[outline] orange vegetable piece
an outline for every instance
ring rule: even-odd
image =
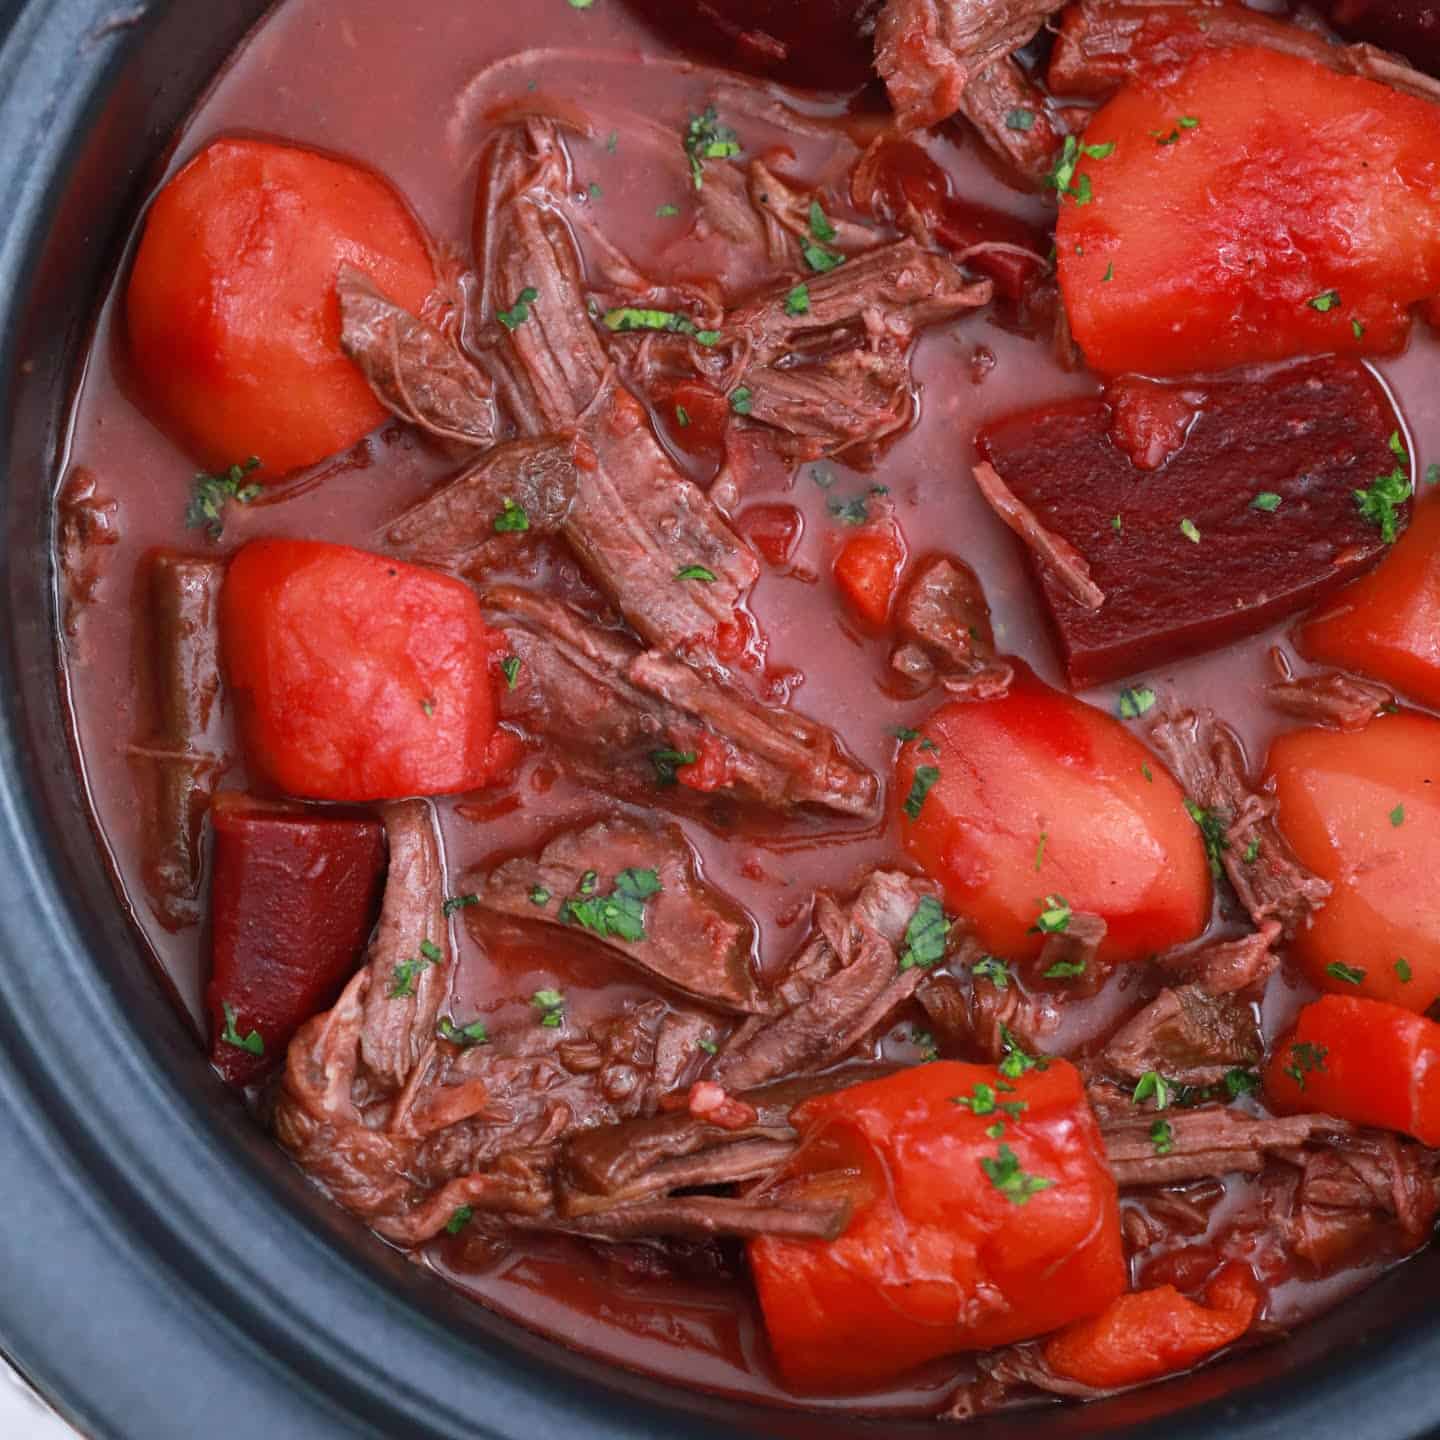
[[[143,391],[158,418],[199,461],[215,470],[257,455],[271,477],[308,465],[348,448],[384,421],[386,413],[361,374],[339,349],[340,317],[335,280],[342,263],[357,266],[391,299],[417,313],[436,282],[426,238],[402,199],[384,180],[363,168],[300,148],[253,140],[216,140],[188,163],[159,193],[148,215],[127,293],[128,336]]]
[[[894,791],[905,848],[944,889],[950,908],[966,916],[984,948],[1017,960],[1037,956],[1046,936],[1033,930],[1055,897],[1072,911],[1099,914],[1109,927],[1099,955],[1118,961],[1139,960],[1198,935],[1210,918],[1212,887],[1200,832],[1185,808],[1183,792],[1164,766],[1113,716],[1023,676],[1004,698],[978,703],[956,701],[940,706],[922,726],[922,738],[902,746]],[[914,818],[908,813],[931,771],[938,771]]]
[[[1357,996],[1328,995],[1301,1009],[1294,1029],[1276,1044],[1263,1076],[1268,1104],[1282,1113],[1323,1112],[1358,1124],[1401,1131],[1429,1146],[1440,1146],[1440,1024],[1399,1006]]]
[[[842,547],[835,562],[833,573],[842,594],[854,613],[869,625],[880,626],[887,620],[899,586],[899,577],[906,558],[906,548],[898,527],[887,521],[851,537]]]
[[[1323,908],[1296,934],[1290,951],[1317,987],[1345,995],[1364,995],[1422,1012],[1440,997],[1440,898],[1426,879],[1440,869],[1440,721],[1416,714],[1382,715],[1356,733],[1307,728],[1280,735],[1271,743],[1266,771],[1278,802],[1278,824],[1303,863],[1334,887]]]
[[[1078,1322],[1045,1342],[1044,1360],[1056,1373],[1103,1390],[1138,1384],[1187,1368],[1241,1337],[1251,1325],[1261,1297],[1249,1268],[1233,1263],[1225,1267],[1209,1285],[1204,1306],[1184,1296],[1170,1285],[1122,1294],[1101,1314]]]
[[[787,1384],[804,1392],[856,1391],[893,1381],[929,1358],[1030,1338],[1102,1309],[1123,1289],[1125,1273],[1115,1185],[1078,1071],[1060,1059],[1010,1077],[994,1066],[935,1062],[805,1102],[791,1114],[803,1142],[783,1179],[784,1189],[850,1197],[854,1212],[843,1234],[833,1242],[761,1238],[750,1243],[750,1258],[772,1350]]]
[[[1071,328],[1091,368],[1106,374],[1133,371],[1166,377],[1316,353],[1381,354],[1399,350],[1409,331],[1411,306],[1440,292],[1440,107],[1366,79],[1336,74],[1313,61],[1263,48],[1239,47],[1202,53],[1178,73],[1135,80],[1094,115],[1061,207],[1057,232],[1058,274]]]
[[[1374,571],[1340,592],[1322,611],[1297,630],[1298,648],[1309,658],[1375,677],[1423,704],[1440,708],[1440,502],[1416,505],[1409,529]]]
[[[454,578],[348,547],[312,541],[260,540],[246,545],[232,560],[221,595],[220,618],[223,662],[248,763],[271,783],[291,795],[330,801],[363,801],[462,792],[491,783],[517,754],[515,737],[496,728],[497,692],[491,657],[503,651],[505,642],[485,625],[474,591]]]

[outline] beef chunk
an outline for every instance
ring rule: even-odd
[[[1396,467],[1388,441],[1397,424],[1390,402],[1364,366],[1333,358],[1304,362],[1263,378],[1208,382],[1205,400],[1180,449],[1158,470],[1142,474],[1113,440],[1110,409],[1098,399],[1069,402],[1009,417],[986,427],[979,437],[980,450],[1021,508],[1014,516],[997,504],[1005,521],[1027,540],[1072,685],[1085,688],[1233,641],[1312,604],[1377,563],[1386,549],[1379,530],[1361,514],[1354,494]],[[1086,566],[1085,583],[1026,531],[1025,515]]]
[[[526,436],[578,433],[595,459],[576,470],[577,486],[562,531],[578,557],[640,635],[650,643],[699,660],[734,649],[743,630],[742,599],[758,575],[758,562],[708,496],[679,473],[660,444],[640,402],[620,384],[588,312],[579,252],[560,210],[571,187],[568,162],[554,122],[534,120],[498,131],[482,158],[475,244],[482,263],[483,361],[494,376],[503,404]],[[689,567],[699,567],[709,579],[680,578]]]
[[[378,399],[398,417],[436,437],[471,446],[487,446],[494,438],[495,420],[491,384],[485,373],[463,354],[457,342],[440,327],[414,315],[384,296],[368,275],[349,265],[342,265],[336,283],[341,309],[341,346],[363,374]]]
[[[1395,696],[1385,686],[1339,672],[1330,672],[1299,678],[1289,678],[1269,684],[1264,691],[1271,706],[1285,714],[1308,723],[1328,725],[1346,731],[1360,730],[1385,709],[1395,703]]]
[[[774,285],[726,315],[724,335],[741,346],[740,387],[748,391],[749,416],[798,439],[806,456],[847,453],[857,447],[873,447],[910,424],[914,401],[908,353],[921,328],[945,322],[987,303],[992,294],[989,281],[969,282],[953,262],[906,240],[873,249],[806,281],[809,305],[801,314],[791,314],[788,300],[795,286],[789,279]]]
[[[1239,1172],[1259,1173],[1265,1166],[1267,1154],[1298,1149],[1317,1135],[1341,1133],[1348,1129],[1345,1123],[1323,1115],[1292,1116],[1281,1119],[1256,1118],[1222,1106],[1206,1106],[1188,1110],[1167,1110],[1161,1115],[1129,1105],[1103,1108],[1099,1116],[1109,1165],[1121,1188],[1165,1185]],[[1158,1120],[1169,1126],[1165,1139],[1158,1144],[1153,1133]]]
[[[1162,76],[1179,70],[1202,49],[1235,46],[1258,46],[1305,58],[1342,74],[1358,75],[1431,100],[1440,99],[1440,81],[1413,69],[1402,60],[1368,44],[1334,45],[1322,34],[1281,17],[1268,15],[1239,4],[1178,3],[1174,0],[1152,0],[1148,3],[1116,3],[1112,0],[1080,0],[1065,11],[1047,75],[1051,91],[1058,95],[1104,98],[1132,78],[1138,68]]]
[[[1102,1057],[1107,1069],[1135,1080],[1149,1070],[1182,1084],[1204,1086],[1219,1083],[1232,1068],[1255,1065],[1265,1051],[1253,1007],[1230,996],[1212,996],[1199,986],[1189,985],[1164,989],[1109,1040]]]
[[[757,986],[752,965],[756,943],[755,926],[743,910],[700,879],[694,853],[678,827],[618,818],[559,835],[548,843],[537,859],[512,859],[486,874],[468,877],[465,884],[479,896],[482,908],[525,919],[570,926],[608,946],[633,964],[682,991],[735,1010],[757,1012],[767,1008]]]
[[[510,587],[493,587],[482,594],[488,621],[503,633],[521,664],[514,688],[503,695],[506,716],[556,741],[575,765],[610,784],[625,783],[654,798],[658,787],[680,782],[727,791],[747,802],[780,809],[813,805],[856,817],[874,815],[880,791],[875,777],[849,758],[831,731],[789,711],[763,706],[720,682],[667,657],[641,651],[619,634],[590,625],[561,603]]]
[[[897,872],[877,871],[870,876],[847,911],[827,894],[816,897],[814,937],[796,956],[775,994],[775,1015],[749,1020],[730,1036],[709,1068],[708,1078],[730,1090],[744,1090],[799,1071],[820,1069],[842,1058],[913,995],[926,970],[919,964],[904,965],[902,956],[908,928],[923,899],[936,897],[935,887]]]
[[[1060,1017],[1056,995],[1029,991],[1015,975],[1006,975],[1002,984],[987,976],[972,976],[964,983],[954,974],[932,972],[926,976],[915,994],[940,1051],[946,1058],[972,1058],[977,1054],[996,1063],[1004,1058],[1013,1041],[1037,1054],[1046,1050],[1045,1039],[1056,1030]],[[964,938],[950,968],[965,974],[984,954],[972,939]]]
[[[1207,826],[1207,843],[1256,927],[1263,930],[1270,920],[1278,921],[1286,937],[1327,899],[1330,889],[1328,883],[1304,867],[1274,822],[1275,801],[1250,783],[1238,739],[1210,713],[1187,712],[1161,718],[1151,727],[1151,741],[1167,761],[1194,804],[1203,810]]]
[[[1277,920],[1268,920],[1256,931],[1235,940],[1210,942],[1197,948],[1180,950],[1158,957],[1159,963],[1172,972],[1188,976],[1207,995],[1218,997],[1258,988],[1280,963],[1275,948],[1281,934],[1281,926]]]
[[[63,594],[62,624],[74,658],[84,659],[84,651],[76,648],[81,610],[94,600],[110,548],[119,542],[118,501],[104,494],[93,471],[81,465],[70,469],[57,497],[57,547]]]
[[[1013,674],[1012,666],[997,659],[989,608],[977,577],[966,564],[945,556],[935,556],[916,567],[897,603],[894,618],[899,640],[890,661],[897,674],[917,688],[927,688],[938,677],[948,691],[968,699],[992,699],[1007,693]]]
[[[1066,131],[1047,107],[1046,97],[1012,58],[1006,57],[993,62],[970,80],[963,91],[959,109],[991,151],[1021,176],[1038,186],[1047,177]],[[1029,123],[1014,123],[1021,116]]]
[[[877,25],[876,67],[885,81],[901,129],[914,129],[933,125],[959,110],[968,86],[994,63],[1030,41],[1051,13],[1060,7],[1056,0],[887,0]]]
[[[518,440],[494,447],[454,479],[400,515],[383,531],[382,542],[389,551],[408,561],[458,571],[482,573],[512,560],[517,541],[561,532],[577,490],[577,447],[572,438],[542,437],[531,440]],[[497,533],[495,522],[510,502],[525,512],[526,531]]]
[[[137,660],[148,680],[151,726],[128,750],[141,801],[143,878],[153,912],[167,929],[176,930],[199,922],[203,824],[216,784],[230,763],[223,724],[217,610],[224,569],[222,562],[155,550],[141,561],[140,584],[146,622],[139,630],[151,641]]]

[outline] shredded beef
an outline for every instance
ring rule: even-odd
[[[1178,70],[1203,47],[1258,46],[1308,59],[1342,74],[1362,76],[1425,99],[1440,100],[1440,80],[1416,70],[1400,58],[1368,44],[1339,45],[1301,25],[1236,4],[1178,3],[1173,0],[1154,0],[1150,3],[1116,3],[1112,0],[1081,0],[1068,8],[1053,53],[1047,81],[1055,94],[1104,98],[1128,81],[1142,60],[1148,70]]]
[[[541,437],[531,440],[518,440],[494,447],[455,478],[396,518],[382,533],[385,548],[409,561],[457,571],[485,572],[512,559],[517,540],[558,533],[566,521],[576,493],[578,468],[575,440],[561,437]],[[522,534],[496,533],[495,522],[509,502],[526,512],[527,528]]]
[[[816,934],[795,958],[776,991],[776,1015],[749,1020],[731,1035],[707,1071],[707,1077],[731,1090],[745,1090],[798,1071],[820,1069],[841,1059],[913,995],[926,970],[917,964],[902,968],[901,953],[907,928],[923,898],[937,894],[934,886],[897,872],[877,871],[870,876],[847,911],[829,895],[817,895],[814,919]]]
[[[706,767],[705,787],[723,789],[750,803],[781,809],[813,805],[856,817],[873,816],[880,800],[877,780],[847,756],[833,732],[788,710],[764,706],[719,681],[665,656],[641,651],[620,634],[590,625],[562,603],[510,587],[493,587],[481,594],[488,621],[504,633],[512,652],[521,662],[514,687],[503,694],[504,713],[538,734],[555,737],[574,764],[612,785],[623,782],[653,798],[664,798],[667,785],[684,776],[685,757],[713,749],[719,769]]]
[[[566,832],[548,842],[537,859],[512,859],[486,874],[467,877],[464,888],[479,895],[482,908],[525,919],[566,926],[609,947],[632,964],[688,994],[743,1012],[760,1012],[767,1008],[751,968],[756,939],[754,923],[740,907],[700,879],[694,853],[679,828],[622,818],[600,821],[582,830]],[[605,934],[582,924],[574,903],[608,897],[623,871],[653,872],[662,888],[642,901],[643,938],[632,941],[604,926]]]
[[[80,613],[95,597],[110,548],[119,543],[118,501],[102,493],[94,472],[80,465],[70,470],[56,500],[57,546],[63,593],[62,623],[73,658],[84,660],[85,652],[74,643],[80,638]]]
[[[1210,942],[1197,948],[1174,951],[1158,957],[1158,962],[1168,971],[1190,977],[1201,990],[1211,996],[1224,996],[1247,990],[1257,990],[1279,964],[1279,957],[1275,947],[1281,936],[1279,921],[1269,920],[1256,931],[1235,940]]]
[[[985,144],[1020,174],[1038,186],[1046,178],[1066,132],[1047,105],[1046,98],[1016,62],[1007,56],[994,61],[971,79],[962,92],[959,109],[980,135]],[[1029,116],[1028,128],[1011,123],[1017,113]]]
[[[974,476],[983,496],[999,518],[1014,532],[1053,576],[1078,603],[1093,611],[1104,605],[1105,595],[1092,579],[1089,566],[1078,550],[1062,537],[1044,527],[1032,510],[1016,497],[992,465],[983,462],[974,468]]]
[[[532,1228],[556,1230],[604,1240],[626,1240],[652,1236],[700,1239],[713,1236],[744,1238],[769,1235],[785,1238],[834,1240],[843,1230],[851,1212],[846,1202],[768,1200],[759,1198],[688,1195],[638,1201],[574,1218],[548,1218],[532,1223]],[[528,1228],[522,1218],[516,1228]]]
[[[1261,1059],[1264,1048],[1253,1007],[1229,995],[1213,996],[1197,985],[1188,985],[1164,990],[1120,1028],[1105,1047],[1102,1059],[1111,1071],[1137,1079],[1147,1071],[1154,1071],[1171,1081],[1200,1087],[1220,1082],[1231,1069],[1253,1065]]]
[[[804,245],[813,240],[811,207],[815,197],[782,179],[762,160],[751,161],[748,173],[748,192],[751,203],[767,226],[767,249],[774,262],[793,267],[797,254],[794,241]],[[834,233],[826,246],[839,253],[850,255],[873,246],[876,236],[867,227],[841,217],[828,220]]]
[[[167,929],[176,930],[199,922],[204,819],[218,781],[229,763],[222,717],[223,695],[219,656],[218,608],[225,567],[221,561],[193,558],[167,551],[154,551],[141,562],[140,581],[151,645],[142,656],[150,694],[150,727],[128,750],[140,797],[144,881],[154,914]]]
[[[963,698],[981,700],[996,698],[1008,692],[1014,668],[997,658],[989,608],[977,576],[966,564],[946,556],[936,556],[918,565],[895,605],[895,626],[900,639],[891,655],[891,667],[914,687],[926,688],[939,678],[947,690]]]
[[[491,382],[444,330],[387,299],[368,276],[349,264],[341,266],[336,285],[341,307],[341,346],[365,377],[376,397],[398,417],[438,438],[473,446],[488,445],[494,437],[495,421]]]
[[[1028,992],[1014,976],[1008,976],[1003,987],[987,977],[971,977],[967,985],[950,973],[929,973],[922,982],[915,997],[926,1014],[927,1023],[941,1053],[948,1058],[971,1058],[976,1054],[997,1063],[1007,1052],[1006,1033],[1033,1052],[1045,1051],[1045,1038],[1056,1030],[1060,1016],[1056,997],[1045,992]],[[972,940],[964,939],[955,958],[954,969],[965,970],[984,953]]]
[[[898,122],[903,130],[930,126],[956,113],[970,84],[992,64],[1027,43],[1060,4],[1055,0],[888,0],[877,23],[876,67],[885,81]]]
[[[1051,933],[1046,936],[1035,968],[1040,977],[1064,984],[1066,995],[1093,995],[1102,987],[1111,967],[1098,964],[1098,953],[1108,928],[1104,918],[1094,914],[1076,912],[1072,914],[1064,930]]]
[[[1330,890],[1329,884],[1304,867],[1274,822],[1275,801],[1249,784],[1240,743],[1210,712],[1184,712],[1163,717],[1151,727],[1151,740],[1169,764],[1193,802],[1224,827],[1219,859],[1240,901],[1258,928],[1272,918],[1279,921],[1288,938],[1302,921],[1322,905]]]
[[[1339,672],[1331,672],[1300,678],[1290,678],[1267,685],[1265,695],[1271,706],[1289,716],[1311,723],[1325,724],[1347,731],[1361,730],[1386,707],[1395,704],[1395,695],[1384,686]]]

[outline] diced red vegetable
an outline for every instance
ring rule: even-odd
[[[1426,878],[1440,871],[1440,720],[1414,714],[1382,715],[1354,733],[1312,727],[1283,734],[1271,742],[1266,771],[1278,804],[1278,825],[1302,862],[1334,887],[1322,909],[1294,937],[1291,953],[1318,987],[1341,994],[1367,996],[1422,1012],[1440,998],[1440,899]]]
[[[1191,383],[1180,387],[1122,385],[1118,411],[1098,399],[1073,401],[1009,416],[982,429],[978,446],[1016,496],[1050,529],[1079,551],[1106,600],[1097,610],[1084,607],[1049,569],[1036,567],[1072,685],[1085,688],[1232,642],[1324,597],[1374,565],[1385,551],[1382,523],[1365,515],[1354,496],[1404,464],[1390,445],[1399,423],[1385,393],[1363,367],[1349,360],[1322,359],[1291,366],[1262,378]],[[1167,390],[1193,422],[1183,424],[1183,443],[1158,471],[1137,470],[1121,446],[1171,448],[1177,411],[1156,394]],[[1404,530],[1411,506],[1405,501],[1392,509],[1395,534]]]
[[[1400,349],[1409,330],[1409,307],[1440,292],[1440,126],[1435,105],[1373,81],[1334,73],[1314,61],[1263,48],[1238,46],[1200,54],[1177,75],[1135,80],[1095,114],[1062,199],[1057,231],[1057,270],[1074,337],[1094,371],[1178,375],[1315,353],[1384,354]]]
[[[384,832],[378,821],[283,808],[224,791],[213,803],[214,854],[211,894],[211,976],[206,995],[212,1024],[211,1059],[227,1082],[251,1084],[283,1060],[288,1042],[302,1023],[331,1004],[358,963],[377,914],[385,868]]]
[[[1046,1341],[1042,1350],[1046,1364],[1060,1375],[1100,1389],[1134,1385],[1188,1368],[1242,1336],[1252,1323],[1261,1295],[1248,1267],[1231,1263],[1213,1279],[1202,1306],[1167,1285],[1120,1295],[1103,1313],[1080,1321]]]
[[[1211,880],[1199,830],[1185,809],[1183,792],[1163,765],[1114,717],[1022,674],[1005,697],[985,702],[952,701],[936,710],[921,727],[921,738],[902,745],[894,791],[905,848],[944,889],[950,907],[969,921],[980,944],[1000,955],[1018,960],[1037,956],[1046,937],[1041,912],[1096,913],[1109,928],[1099,955],[1117,961],[1138,961],[1199,934],[1211,914]],[[1058,913],[1046,922],[1051,930],[1064,928]]]
[[[657,382],[650,393],[650,400],[672,445],[687,456],[717,469],[724,458],[727,428],[732,414],[727,397],[712,385],[702,380],[687,379]]]
[[[772,1349],[786,1383],[804,1392],[857,1391],[893,1381],[929,1358],[1027,1339],[1103,1309],[1125,1285],[1117,1193],[1079,1074],[1064,1060],[1052,1060],[1021,1075],[988,1066],[939,1061],[805,1102],[791,1113],[803,1143],[782,1179],[781,1192],[849,1197],[855,1207],[845,1232],[835,1241],[799,1241],[766,1237],[750,1242],[750,1258]]]
[[[1409,531],[1388,553],[1378,568],[1337,595],[1325,609],[1300,627],[1296,636],[1301,652],[1311,659],[1375,677],[1423,704],[1440,708],[1440,502],[1417,506]]]
[[[854,613],[869,625],[880,626],[887,620],[899,585],[899,579],[906,557],[904,541],[897,526],[887,521],[853,536],[844,543],[834,564],[834,576],[842,594]]]
[[[1396,1130],[1413,1136],[1429,1147],[1440,1145],[1440,1024],[1399,1006],[1357,996],[1328,995],[1301,1010],[1294,1028],[1276,1044],[1264,1075],[1265,1096],[1272,1107],[1284,1113],[1321,1112],[1362,1125]]]
[[[383,179],[365,169],[300,148],[243,138],[212,142],[164,187],[150,210],[127,293],[128,334],[142,385],[159,418],[200,461],[218,470],[256,455],[271,476],[305,466],[352,446],[387,416],[361,373],[340,351],[340,314],[335,282],[342,263],[364,271],[388,298],[417,313],[436,282],[426,239],[403,200]]]
[[[224,664],[248,761],[285,793],[313,799],[355,801],[462,792],[490,783],[512,763],[517,741],[497,727],[496,677],[490,663],[505,642],[485,625],[476,596],[468,586],[448,576],[345,546],[309,541],[259,540],[244,546],[231,563],[220,601]]]
[[[789,563],[803,531],[803,516],[795,506],[784,504],[757,504],[749,507],[739,514],[736,524],[739,532],[756,550],[767,563],[778,568]]]
[[[873,146],[855,172],[852,190],[856,207],[897,226],[908,212],[915,212],[938,244],[957,256],[979,245],[1013,246],[1031,252],[1029,256],[1001,248],[978,251],[966,257],[967,266],[993,279],[1000,295],[1019,300],[1028,282],[1042,272],[1049,245],[1036,229],[1002,211],[955,196],[949,175],[918,146],[911,141],[883,140]]]

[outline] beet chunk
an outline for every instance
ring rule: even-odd
[[[1386,548],[1380,527],[1362,513],[1354,494],[1409,463],[1390,448],[1399,424],[1382,389],[1360,365],[1328,357],[1291,366],[1263,377],[1186,383],[1182,394],[1198,410],[1181,443],[1156,470],[1140,470],[1120,444],[1111,404],[1097,397],[1012,415],[988,426],[978,437],[979,450],[1044,527],[1078,550],[1106,599],[1088,610],[1032,552],[1031,558],[1058,636],[1069,681],[1082,689],[1232,642],[1308,605],[1375,565]],[[1161,406],[1170,387],[1149,386],[1125,395],[1129,407],[1150,393]],[[1408,501],[1396,513],[1397,533],[1409,522]]]
[[[228,1082],[252,1083],[283,1060],[290,1039],[302,1023],[331,1004],[356,966],[375,921],[385,867],[384,832],[377,821],[286,808],[223,792],[212,805],[215,847],[212,887],[212,972],[206,1000],[212,1019],[212,1062]]]

